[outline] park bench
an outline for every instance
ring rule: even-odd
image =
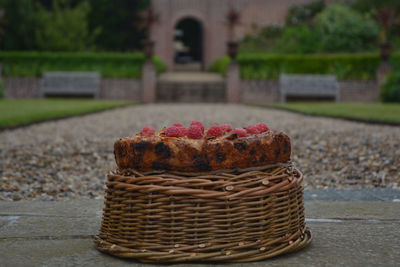
[[[61,72],[55,71],[53,72],[46,72],[43,74],[43,78],[40,83],[40,89],[42,97],[51,96],[72,96],[83,97],[92,96],[95,98],[99,98],[100,88],[100,74],[97,72]]]
[[[282,74],[279,81],[281,102],[285,104],[287,97],[310,98],[314,99],[319,98],[333,98],[336,102],[339,101],[340,94],[338,81],[335,75],[314,75],[292,74]]]

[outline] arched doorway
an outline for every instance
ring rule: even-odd
[[[174,70],[185,71],[183,70],[192,71],[196,71],[203,70],[203,26],[201,22],[196,19],[190,17],[186,17],[178,21],[174,29]]]

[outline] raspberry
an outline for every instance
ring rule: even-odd
[[[256,125],[256,127],[259,131],[260,133],[264,132],[269,131],[269,127],[265,124],[264,123],[260,123]]]
[[[165,131],[166,136],[171,137],[180,137],[184,136],[184,134],[182,130],[181,131],[181,127],[172,126],[168,128]]]
[[[219,126],[215,125],[214,125],[210,127],[207,132],[207,137],[216,137],[220,136],[224,134],[224,132]]]
[[[232,127],[228,124],[222,124],[219,126],[224,132],[228,132],[232,131]]]
[[[151,126],[147,125],[149,126],[145,126],[140,133],[143,136],[147,136],[149,137],[154,135],[155,133],[155,129]]]
[[[245,129],[241,128],[235,128],[233,131],[233,133],[237,134],[238,137],[246,137],[247,135],[247,133]]]
[[[171,126],[182,127],[183,127],[183,124],[178,122],[179,123],[175,123]]]
[[[248,134],[257,134],[261,132],[256,128],[256,126],[251,125],[247,127],[246,130]]]
[[[187,136],[192,139],[199,139],[203,137],[203,129],[198,125],[191,125],[189,129],[188,128],[188,132]]]
[[[192,122],[190,126],[195,125],[199,126],[201,129],[203,134],[204,132],[204,127],[202,123],[200,121],[196,120]]]
[[[187,129],[184,127],[178,127],[180,130],[182,135],[180,136],[187,136],[188,134],[188,129]]]

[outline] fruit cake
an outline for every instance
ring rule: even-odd
[[[270,130],[267,125],[262,123],[244,128],[232,129],[229,124],[215,125],[206,130],[200,121],[193,121],[188,129],[180,123],[176,123],[168,128],[163,128],[157,132],[153,127],[147,126],[138,134],[120,139],[114,143],[114,152],[117,165],[121,169],[133,169],[144,172],[163,171],[190,173],[201,173],[225,170],[240,170],[290,162],[291,146],[289,137],[284,133]]]

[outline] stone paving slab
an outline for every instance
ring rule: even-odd
[[[330,200],[353,201],[381,201],[400,202],[400,190],[388,188],[378,188],[370,189],[372,188],[356,189],[340,189],[331,188],[327,189],[322,189],[306,190],[304,193],[304,200]]]
[[[152,266],[134,261],[123,260],[106,255],[95,250],[92,239],[97,232],[101,222],[101,212],[103,205],[103,200],[78,199],[60,202],[0,202],[0,250],[1,266],[135,266]],[[314,236],[314,241],[309,247],[301,251],[269,260],[246,264],[231,264],[235,266],[385,266],[397,266],[400,261],[400,209],[400,203],[392,202],[317,201],[305,201],[307,224]],[[180,264],[177,266],[194,266],[194,264]]]
[[[308,247],[298,252],[259,262],[243,264],[233,264],[228,266],[398,266],[400,259],[400,241],[399,222],[383,223],[367,223],[356,221],[358,222],[332,223],[324,223],[312,222],[308,224],[314,235],[313,243]],[[142,264],[132,260],[123,260],[98,252],[94,247],[91,237],[64,236],[59,238],[37,239],[4,239],[0,241],[0,253],[2,260],[2,266],[112,266],[155,266],[151,264]],[[200,265],[190,264],[180,264],[176,266],[211,266],[204,264]]]

